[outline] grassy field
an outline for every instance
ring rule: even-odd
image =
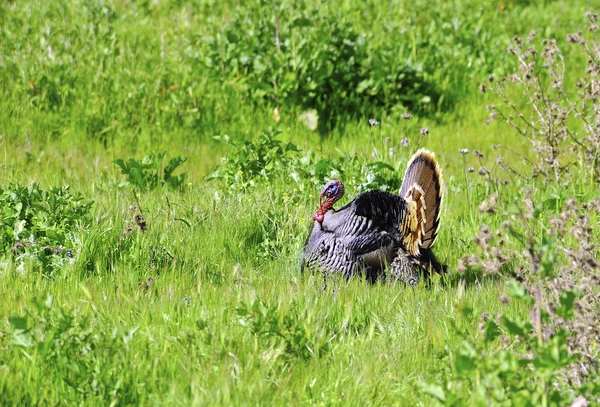
[[[590,65],[598,67],[596,32],[585,34],[595,60],[568,43],[566,35],[587,29],[585,11],[599,11],[594,1],[382,1],[321,3],[202,1],[135,1],[115,0],[39,2],[28,0],[0,3],[0,363],[0,405],[497,405],[566,406],[580,395],[598,403],[598,295],[598,211],[600,134],[581,117],[594,121],[598,95],[579,100],[583,114],[572,108],[561,123],[559,108],[570,106],[560,92],[549,91],[543,99],[550,116],[541,115],[522,136],[505,119],[486,124],[492,104],[536,115],[528,95],[537,93],[499,80],[504,74],[530,74],[507,49],[515,35],[525,38],[534,29],[541,59],[544,38],[555,38],[566,68],[560,86],[570,98]],[[299,274],[300,255],[323,182],[336,176],[346,183],[345,204],[359,192],[371,188],[398,190],[408,158],[421,146],[434,151],[443,170],[446,192],[436,254],[453,272],[412,289],[397,284],[337,283],[334,292],[323,292],[321,275]],[[555,80],[539,66],[530,73],[545,84]],[[593,93],[598,80],[593,68],[583,87]],[[317,115],[316,127],[298,118]],[[570,198],[589,203],[576,210]],[[546,161],[550,145],[557,165]],[[493,91],[479,92],[481,82]],[[557,216],[568,228],[555,226]],[[463,258],[473,252],[478,261]]]

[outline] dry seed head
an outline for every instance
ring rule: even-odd
[[[522,46],[523,44],[522,39],[520,37],[516,36],[513,37],[513,42],[515,42],[518,46]]]

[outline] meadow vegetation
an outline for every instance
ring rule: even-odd
[[[6,1],[0,6],[0,405],[431,405],[566,406],[583,397],[592,405],[600,401],[598,354],[600,350],[600,48],[597,5],[585,0],[494,0],[322,2],[174,0]],[[323,184],[332,177],[342,179],[348,189],[342,204],[367,189],[398,190],[408,158],[421,146],[434,151],[443,170],[446,191],[436,254],[453,272],[412,289],[399,284],[369,284],[357,278],[324,292],[320,275],[300,273],[300,255]]]

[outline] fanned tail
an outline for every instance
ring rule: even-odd
[[[407,168],[400,191],[400,196],[406,200],[408,212],[401,226],[404,238],[404,244],[409,254],[419,257],[421,249],[428,249],[434,244],[439,227],[443,193],[442,189],[443,184],[441,171],[433,153],[425,149],[421,149],[414,154],[407,164]]]

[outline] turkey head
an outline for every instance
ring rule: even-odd
[[[324,216],[327,211],[332,208],[334,203],[343,197],[345,191],[344,186],[342,182],[338,180],[330,180],[324,187],[319,197],[319,209],[313,214],[312,219],[317,222],[322,223],[324,219]]]

